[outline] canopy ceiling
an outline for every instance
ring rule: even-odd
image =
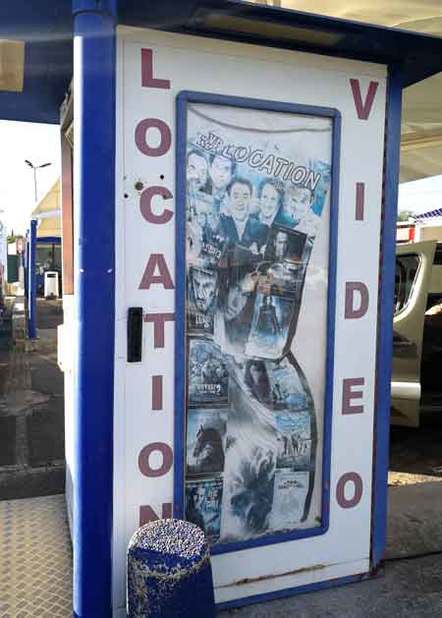
[[[406,88],[404,92],[403,105],[401,155],[401,182],[442,174],[442,72],[419,83]],[[256,3],[303,11],[379,25],[404,29],[430,35],[442,37],[442,0],[437,0],[255,0]]]
[[[442,66],[441,53],[430,51],[437,48],[430,39],[419,38],[412,43],[399,31],[360,28],[359,24],[330,19],[339,18],[442,37],[442,0],[252,0],[245,2],[229,0],[96,0],[97,5],[116,2],[119,23],[207,34],[209,27],[218,28],[222,37],[232,27],[247,23],[254,30],[256,43],[262,40],[264,30],[255,24],[267,22],[269,35],[278,44],[277,32],[289,37],[283,45],[296,47],[296,42],[290,39],[295,31],[303,33],[304,41],[315,41],[316,48],[340,55],[354,53],[353,57],[367,57],[370,53],[392,62],[403,61],[409,83],[432,74]],[[7,119],[57,123],[61,104],[72,76],[72,0],[40,0],[34,4],[26,0],[1,0],[0,5],[0,42],[3,46],[2,58],[17,58],[17,63],[0,80],[0,118]],[[401,179],[405,181],[442,173],[442,73],[405,89],[402,132]],[[266,7],[279,7],[298,11],[291,14],[272,11]],[[20,68],[24,57],[24,73]]]

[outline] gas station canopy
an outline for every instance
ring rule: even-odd
[[[160,3],[149,0],[118,0],[118,24],[163,29],[170,31],[204,34],[216,32],[228,39],[240,38],[251,42],[293,49],[301,49],[330,55],[369,59],[374,62],[394,62],[401,66],[405,87],[433,74],[441,68],[440,41],[436,37],[411,35],[407,32],[379,26],[374,26],[291,10],[281,11],[274,8],[236,0],[182,1],[166,0]],[[43,0],[33,7],[25,0],[16,0],[0,3],[0,71],[5,75],[0,75],[0,117],[6,120],[58,123],[60,106],[72,75],[72,13],[70,0]],[[24,74],[23,85],[7,87],[7,73]],[[21,49],[20,42],[25,44],[25,54]],[[15,49],[9,49],[15,42]]]
[[[438,0],[429,0],[423,4],[414,0],[366,3],[361,1],[335,0],[324,2],[317,0],[279,0],[271,3],[280,7],[277,11],[265,1],[253,3],[231,0],[187,1],[117,0],[118,23],[128,25],[202,34],[218,32],[220,36],[280,47],[305,50],[332,55],[370,58],[374,62],[396,62],[402,69],[405,87],[421,82],[405,91],[402,130],[401,181],[442,173],[442,112],[439,104],[442,94],[442,79],[440,75],[425,79],[441,70],[440,40],[430,35],[440,35],[442,31],[442,14]],[[72,76],[72,4],[70,0],[41,0],[37,5],[21,0],[6,1],[0,4],[0,119],[50,123],[59,123],[59,109]],[[426,34],[412,40],[406,29]],[[91,9],[85,1],[85,9]]]
[[[401,169],[400,180],[404,182],[442,173],[442,107],[439,103],[442,99],[442,73],[405,89],[403,99],[401,153]],[[387,2],[376,0],[369,2],[362,0],[275,0],[272,4],[288,9],[293,9],[384,26],[391,28],[398,28],[433,36],[442,37],[442,6],[439,0],[391,0]],[[256,3],[269,4],[260,0]]]
[[[38,223],[37,232],[37,238],[46,237],[61,237],[61,220],[60,197],[60,182],[58,179],[39,202],[32,212],[31,218],[37,219]]]

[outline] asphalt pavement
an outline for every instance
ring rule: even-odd
[[[16,307],[7,314],[0,325],[0,500],[55,494],[64,491],[64,396],[63,375],[57,364],[57,325],[62,322],[62,311],[61,300],[37,299],[37,340],[30,342],[26,340],[24,317],[17,308],[24,300],[16,299]]]

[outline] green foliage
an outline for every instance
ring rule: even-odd
[[[407,222],[409,218],[414,216],[415,212],[409,210],[405,210],[403,211],[398,212],[397,220],[403,222]]]

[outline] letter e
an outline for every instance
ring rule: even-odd
[[[358,378],[347,378],[343,379],[342,400],[342,415],[351,414],[356,414],[364,412],[364,405],[351,405],[351,400],[356,399],[362,399],[364,394],[362,390],[357,390],[353,391],[351,387],[358,386],[365,386],[365,379],[362,377]]]

